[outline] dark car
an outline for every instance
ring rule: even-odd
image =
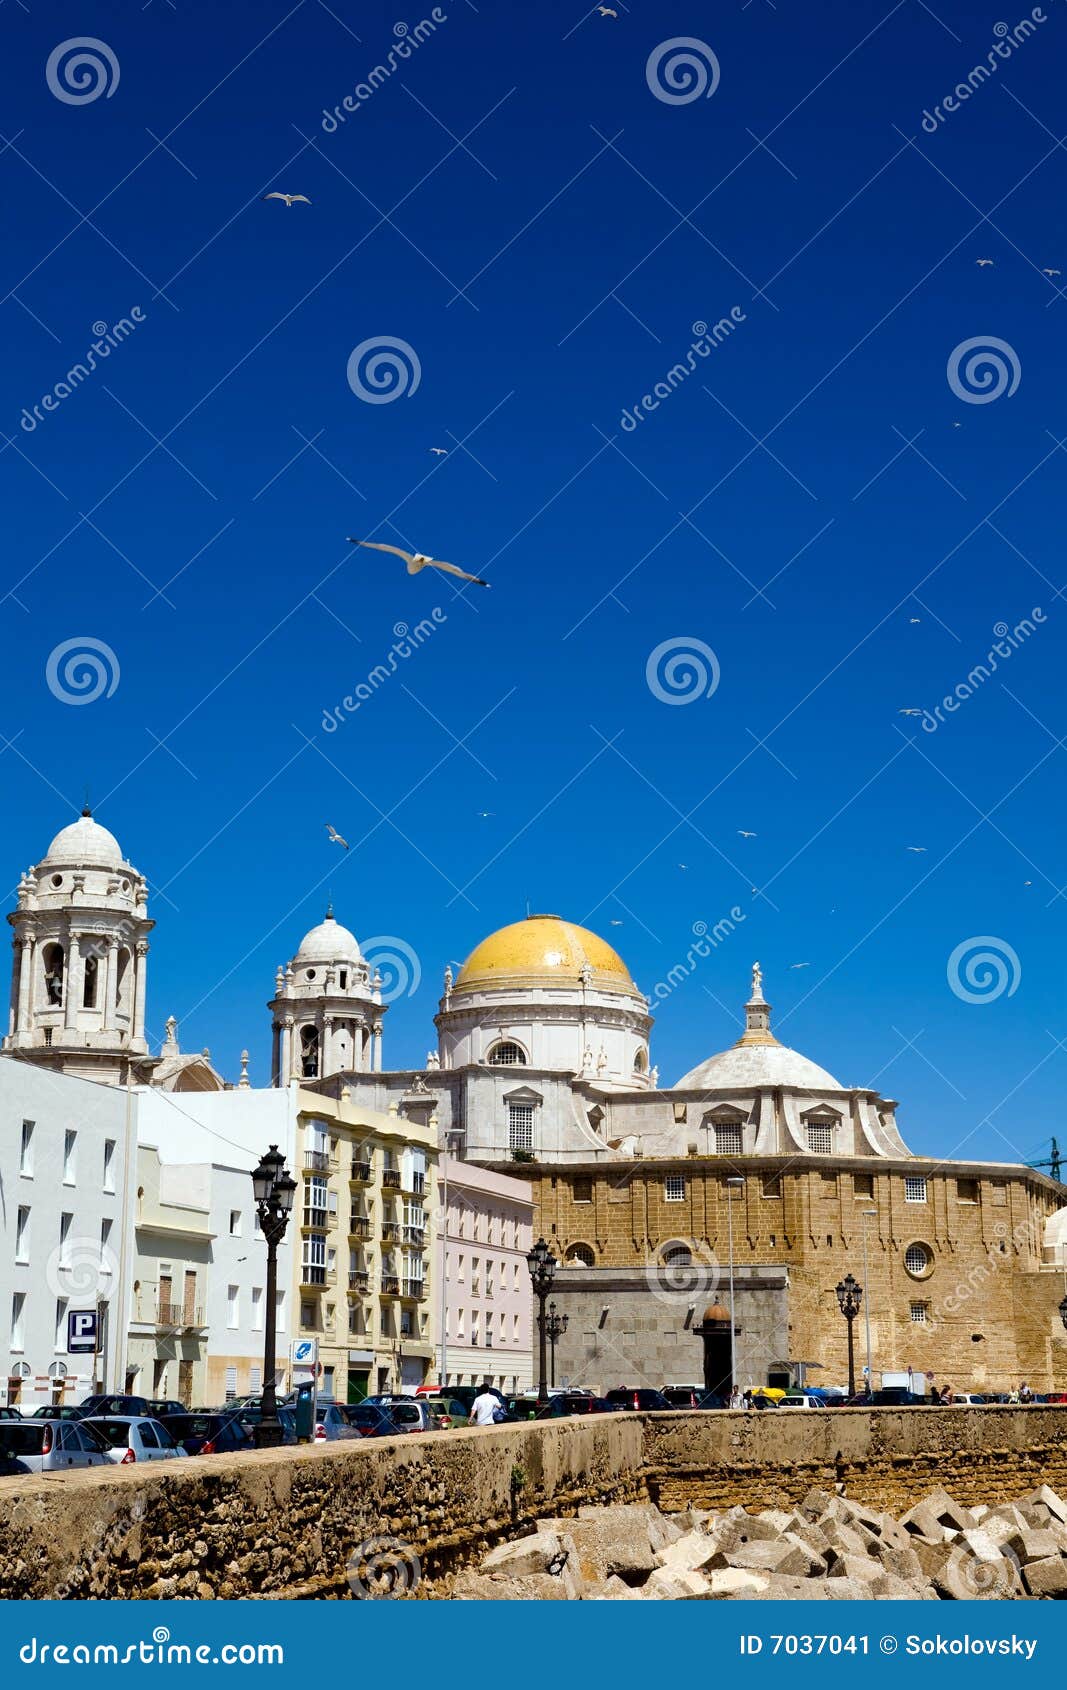
[[[88,1397],[78,1405],[79,1417],[120,1416],[151,1417],[151,1407],[148,1399],[141,1396],[114,1394],[101,1394]]]
[[[254,1435],[233,1412],[202,1412],[190,1412],[162,1417],[164,1424],[176,1443],[181,1444],[189,1455],[242,1452],[255,1449]]]
[[[21,1420],[22,1416],[20,1410],[13,1406],[0,1407],[0,1421],[10,1421]]]
[[[615,1388],[605,1393],[605,1399],[610,1403],[620,1408],[635,1411],[659,1411],[671,1409],[671,1405],[662,1392],[653,1389],[633,1388]]]
[[[547,1417],[556,1418],[619,1411],[620,1405],[584,1392],[571,1392],[567,1391],[551,1397],[547,1406]],[[539,1417],[544,1417],[543,1413],[539,1410]]]
[[[729,1407],[729,1399],[721,1394],[713,1392],[706,1392],[701,1394],[695,1406],[700,1410],[721,1410]]]
[[[0,1451],[0,1477],[8,1476],[23,1475],[27,1474],[30,1470],[25,1463],[9,1453]]]
[[[860,1395],[853,1399],[848,1399],[848,1406],[901,1406],[922,1405],[926,1403],[925,1397],[909,1391],[904,1387],[889,1387],[876,1390],[868,1396]]]
[[[187,1412],[187,1405],[175,1399],[150,1399],[148,1405],[149,1410],[152,1416],[160,1419],[172,1414],[183,1414]]]
[[[348,1409],[348,1423],[360,1437],[387,1436],[394,1436],[399,1434],[400,1429],[394,1421],[388,1407],[365,1401],[358,1404],[350,1405]]]
[[[72,1405],[49,1404],[41,1406],[34,1410],[31,1418],[35,1420],[47,1419],[52,1420],[80,1420],[86,1417],[83,1408]]]
[[[670,1407],[682,1409],[694,1409],[701,1406],[701,1398],[707,1394],[694,1387],[686,1386],[666,1386],[662,1393]]]
[[[296,1415],[293,1409],[279,1404],[276,1409],[276,1417],[283,1430],[282,1443],[286,1445],[292,1445],[298,1442]],[[262,1403],[259,1401],[253,1404],[247,1404],[236,1409],[236,1418],[255,1436],[256,1429],[262,1420]]]

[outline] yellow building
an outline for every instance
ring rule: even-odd
[[[356,1105],[345,1087],[337,1099],[300,1089],[294,1173],[301,1183],[292,1218],[294,1295],[298,1339],[317,1341],[320,1394],[348,1402],[388,1390],[413,1390],[427,1378],[435,1357],[437,1265],[434,1254],[438,1138],[428,1093],[416,1091],[386,1115]]]

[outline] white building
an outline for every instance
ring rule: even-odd
[[[438,1168],[438,1185],[445,1224],[437,1248],[445,1251],[445,1292],[437,1380],[444,1385],[490,1383],[514,1393],[534,1384],[531,1287],[527,1256],[533,1244],[533,1196],[528,1182],[443,1155]]]
[[[28,1410],[47,1402],[77,1401],[95,1389],[122,1389],[125,1376],[126,1315],[131,1297],[134,1117],[130,1093],[11,1059],[0,1063],[0,1190],[6,1247],[0,1252],[0,1347],[6,1354],[0,1399]],[[95,1347],[83,1348],[89,1324],[71,1317],[97,1316]]]

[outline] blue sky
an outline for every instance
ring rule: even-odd
[[[333,130],[322,121],[429,12],[331,2],[21,7],[0,12],[3,194],[4,668],[0,683],[3,862],[9,888],[91,790],[97,811],[153,886],[149,1021],[158,1040],[167,1013],[234,1078],[243,1044],[266,1081],[272,976],[327,901],[360,937],[395,936],[418,955],[422,981],[388,1011],[386,1061],[418,1062],[429,1044],[443,967],[529,905],[589,923],[618,946],[645,991],[687,957],[696,922],[735,928],[659,1008],[653,1054],[667,1083],[730,1040],[758,956],[781,1036],[850,1082],[900,1097],[903,1132],[917,1151],[996,1157],[1042,1155],[1062,1098],[1063,807],[1062,564],[1064,276],[1066,156],[1057,131],[1067,32],[1061,0],[940,123],[930,113],[1029,11],[981,14],[956,2],[616,6],[615,20],[556,2],[522,9],[451,1],[417,47]],[[77,637],[104,643],[119,666],[112,694],[72,706],[47,686],[49,653]],[[650,654],[667,642],[716,654],[718,687],[682,705],[663,703],[645,677]],[[113,56],[99,98],[62,101],[45,78],[53,48],[90,34]],[[360,399],[346,376],[353,348],[392,337],[408,344],[406,392],[382,404]],[[700,41],[710,95],[671,104],[649,87],[649,56],[680,37]],[[322,718],[391,653],[395,632],[438,608],[435,631],[332,733]],[[934,732],[900,710],[933,707],[1036,607],[1044,618]],[[971,1003],[949,989],[949,957],[988,935],[1012,985]],[[346,546],[349,533],[410,546],[488,575],[491,592]],[[137,307],[142,321],[70,395],[25,425],[95,337]],[[995,337],[1009,393],[950,385],[957,347]],[[734,329],[631,430],[620,421],[732,309]],[[311,206],[260,201],[273,188],[307,194]],[[353,844],[347,854],[326,841],[327,820]]]

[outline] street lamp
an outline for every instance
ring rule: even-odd
[[[864,1292],[850,1272],[835,1288],[837,1298],[841,1312],[847,1322],[848,1340],[848,1393],[850,1399],[855,1396],[855,1382],[853,1324],[861,1303]]]
[[[727,1194],[729,1250],[730,1327],[730,1395],[737,1389],[736,1362],[735,1276],[734,1268],[733,1207],[733,1192],[739,1188],[743,1189],[744,1182],[741,1176],[727,1177],[725,1182]]]
[[[548,1304],[548,1314],[546,1324],[546,1330],[548,1342],[551,1348],[550,1371],[550,1384],[555,1388],[555,1353],[558,1340],[561,1335],[566,1332],[570,1317],[565,1313],[559,1316],[556,1311],[556,1305],[554,1301]]]
[[[867,1223],[870,1218],[877,1218],[877,1210],[862,1210],[863,1232],[863,1300],[865,1324],[866,1350],[866,1377],[868,1394],[873,1391],[870,1303],[868,1287],[868,1256]]]
[[[526,1257],[534,1293],[538,1300],[539,1370],[538,1403],[543,1406],[548,1400],[547,1371],[546,1364],[547,1320],[545,1306],[553,1281],[558,1263],[545,1240],[541,1236]]]
[[[259,1448],[277,1447],[281,1444],[283,1433],[277,1415],[275,1379],[276,1355],[277,1248],[286,1231],[296,1189],[296,1182],[287,1171],[277,1146],[272,1144],[252,1174],[253,1190],[261,1229],[267,1244],[266,1302],[264,1352],[264,1373],[260,1420],[256,1430],[256,1443]]]

